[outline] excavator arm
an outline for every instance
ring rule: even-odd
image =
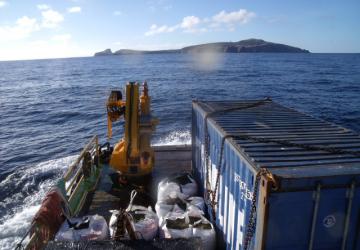
[[[119,171],[122,175],[137,176],[146,175],[151,173],[154,165],[154,152],[151,146],[151,137],[157,123],[157,119],[153,118],[150,111],[150,97],[148,94],[148,89],[146,81],[143,85],[143,91],[141,96],[139,96],[139,84],[135,82],[129,82],[126,86],[126,100],[122,101],[122,96],[120,91],[112,91],[107,102],[108,122],[108,135],[110,139],[112,135],[112,122],[119,120],[123,115],[125,121],[124,132],[124,136],[115,146],[110,160],[110,164],[115,170]]]

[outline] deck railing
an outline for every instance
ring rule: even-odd
[[[69,168],[64,175],[63,180],[65,184],[65,189],[66,195],[68,199],[69,207],[72,215],[77,215],[80,211],[85,201],[88,192],[94,188],[98,178],[97,171],[99,164],[98,136],[94,136],[87,145],[83,149],[79,156]],[[86,153],[90,153],[93,164],[91,164],[90,174],[89,178],[84,175],[84,158]]]
[[[58,182],[56,186],[60,191],[66,200],[66,205],[69,211],[67,216],[77,216],[82,209],[88,193],[95,189],[100,176],[99,150],[98,137],[94,136],[84,148],[76,159],[70,166],[64,175]],[[48,241],[53,239],[56,233],[51,230],[47,225],[33,221],[29,229],[15,249],[42,249]],[[85,158],[87,157],[91,160],[89,165]],[[86,176],[84,173],[86,167],[88,167]]]

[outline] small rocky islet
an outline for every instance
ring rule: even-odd
[[[114,52],[110,49],[106,49],[103,51],[95,53],[94,56],[103,56],[120,55],[143,54],[150,54],[173,53],[204,53],[208,52],[229,53],[310,53],[308,50],[283,44],[276,43],[265,41],[261,39],[247,39],[236,42],[223,42],[209,43],[190,46],[185,47],[180,49],[164,50],[151,50],[153,51],[140,50],[122,49]]]

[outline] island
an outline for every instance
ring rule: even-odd
[[[113,55],[113,51],[112,53],[111,49],[105,49],[104,51],[98,52],[95,53],[94,56],[104,56]]]
[[[307,50],[283,44],[276,43],[265,41],[261,39],[248,39],[235,42],[221,42],[202,44],[190,46],[185,47],[180,49],[164,50],[155,50],[151,51],[137,50],[123,49],[113,52],[109,49],[99,52],[95,53],[94,57],[95,56],[125,55],[140,54],[150,54],[173,53],[204,53],[208,52],[229,53],[311,53]]]

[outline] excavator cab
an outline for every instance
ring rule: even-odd
[[[135,82],[130,82],[126,84],[126,100],[122,100],[122,95],[121,91],[113,91],[111,92],[107,102],[108,130],[108,138],[112,138],[112,123],[119,120],[124,117],[125,122],[124,135],[115,146],[110,158],[110,166],[123,175],[133,177],[151,174],[154,164],[154,152],[151,146],[151,137],[158,122],[156,118],[152,117],[150,107],[150,97],[148,94],[148,87],[146,81],[142,85],[142,93],[139,97],[139,83]]]

